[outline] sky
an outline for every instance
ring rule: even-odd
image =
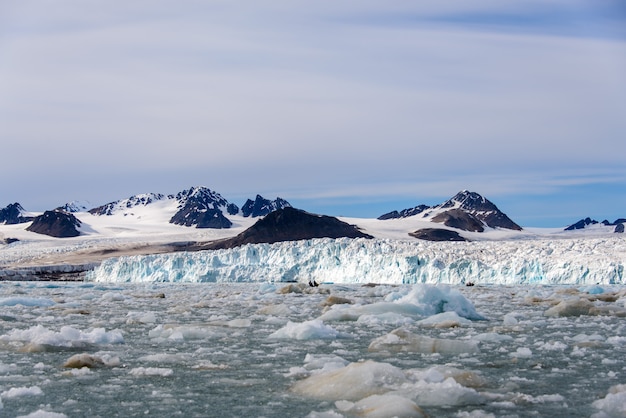
[[[626,3],[620,0],[488,0],[416,1],[334,0],[306,1],[140,0],[2,0],[0,10],[0,208],[17,201],[28,211],[44,211],[74,200],[88,201],[95,206],[143,192],[174,193],[193,186],[206,186],[238,205],[259,193],[267,198],[282,197],[301,209],[336,216],[369,217],[422,204],[436,205],[465,189],[483,194],[521,226],[560,227],[586,217],[613,220],[626,214]]]

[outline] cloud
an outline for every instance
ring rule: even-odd
[[[586,1],[545,3],[479,1],[467,2],[318,2],[311,4],[278,1],[237,5],[225,2],[183,1],[173,10],[170,2],[81,2],[65,0],[43,8],[39,2],[4,2],[0,23],[0,132],[3,148],[2,176],[19,170],[30,190],[67,187],[100,180],[100,193],[121,187],[168,193],[161,187],[196,184],[253,194],[264,190],[331,198],[357,198],[379,193],[388,196],[473,187],[490,190],[552,189],[555,173],[578,173],[582,178],[605,166],[622,179],[626,104],[626,43],[618,31],[600,31],[603,22],[625,21],[616,2],[595,8]],[[45,177],[51,171],[63,178],[62,186]]]

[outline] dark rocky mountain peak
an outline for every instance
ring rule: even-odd
[[[19,203],[15,202],[6,206],[5,208],[0,209],[0,224],[18,224],[28,222],[34,218],[30,217],[24,216],[25,211],[23,207]]]
[[[449,200],[433,209],[445,210],[432,220],[437,222],[436,218],[447,212],[445,209],[454,210],[459,210],[465,213],[468,217],[476,220],[491,228],[502,228],[514,230],[522,230],[522,228],[514,222],[505,214],[498,209],[496,205],[477,193],[463,190]],[[445,225],[469,231],[475,231],[482,232],[482,230],[476,229],[473,222],[466,223],[465,225],[457,226],[452,224],[460,219],[457,211],[447,217],[444,216],[441,220]]]
[[[290,203],[279,197],[272,201],[264,198],[260,195],[257,195],[254,201],[248,199],[241,208],[242,213],[244,217],[256,217],[265,216],[270,213],[279,209],[282,209],[286,207],[292,207]]]
[[[502,228],[516,230],[521,230],[522,228],[511,220],[510,218],[498,209],[496,205],[477,193],[466,190],[463,190],[447,201],[439,205],[431,207],[426,205],[420,205],[410,209],[406,209],[399,212],[395,211],[382,215],[377,219],[382,220],[407,217],[422,214],[425,218],[432,216],[431,221],[438,223],[442,223],[447,226],[467,231],[472,231],[483,232],[485,226],[492,228]]]
[[[211,190],[205,187],[193,187],[177,194],[175,198],[178,202],[178,210],[170,220],[170,223],[186,226],[195,226],[198,228],[210,228],[217,229],[230,228],[233,223],[225,217],[222,210],[226,210],[230,213],[238,213],[238,208],[230,203],[218,193]]]
[[[193,202],[193,204],[202,205],[209,209],[216,209],[224,207],[225,208],[229,202],[218,193],[213,191],[206,187],[192,187],[186,190],[181,191],[175,195],[175,199],[179,202],[179,208],[183,207],[189,202]]]
[[[78,229],[81,225],[81,223],[73,214],[59,210],[45,211],[43,214],[34,218],[32,223],[26,230],[37,233],[59,238],[75,237],[80,235]]]
[[[134,195],[126,199],[118,200],[89,210],[88,212],[94,215],[102,216],[104,215],[109,216],[139,206],[146,206],[156,201],[159,201],[169,197],[162,194],[147,193],[145,194],[140,194]]]
[[[286,207],[272,212],[259,220],[252,226],[235,237],[210,244],[207,248],[211,249],[234,248],[245,244],[260,243],[273,243],[285,241],[293,241],[317,238],[372,238],[371,236],[362,232],[356,227],[329,216],[312,214],[292,207]]]
[[[451,208],[458,207],[467,211],[498,211],[498,208],[491,202],[476,192],[471,192],[467,190],[463,190],[450,199],[439,206],[442,208]]]
[[[421,204],[412,208],[404,209],[400,211],[394,210],[396,211],[389,212],[378,217],[377,219],[382,220],[404,218],[417,215],[424,212],[432,207],[425,205]]]

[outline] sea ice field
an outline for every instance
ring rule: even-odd
[[[0,282],[0,417],[131,417],[135,416],[228,417],[529,417],[533,416],[626,417],[626,289],[620,285],[487,285],[325,283],[313,288],[305,283],[255,282],[165,283],[159,282],[107,283],[93,282]]]

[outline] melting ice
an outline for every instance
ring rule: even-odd
[[[454,286],[419,284],[390,285],[326,284],[311,288],[305,283],[1,283],[0,288],[0,415],[61,417],[100,416],[271,417],[471,417],[532,416],[605,417],[626,416],[626,322],[626,290],[616,285],[570,286]]]

